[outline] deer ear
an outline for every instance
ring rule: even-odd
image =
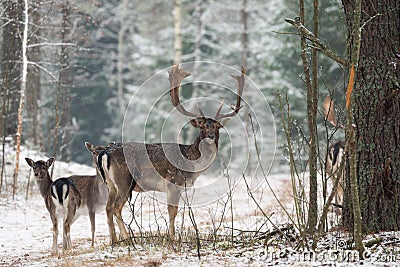
[[[34,161],[33,160],[29,158],[25,158],[26,161],[30,167],[34,167]]]
[[[193,119],[191,119],[190,122],[192,126],[196,128],[200,128],[200,125],[201,119],[197,118]]]
[[[55,160],[55,159],[56,158],[52,157],[48,159],[46,163],[46,167],[48,168],[52,165]]]
[[[93,145],[87,142],[85,142],[85,145],[88,150],[93,154],[96,152]]]

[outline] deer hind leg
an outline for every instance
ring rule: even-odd
[[[63,229],[63,253],[64,255],[65,251],[71,249],[72,245],[72,243],[70,237],[70,223],[67,218],[67,220],[64,222]]]
[[[68,205],[64,210],[64,215],[63,234],[63,255],[65,251],[70,249],[72,248],[72,244],[70,236],[70,228],[74,218],[76,209],[77,207],[74,205]],[[68,200],[71,201],[71,199]]]
[[[127,200],[125,196],[118,196],[115,202],[115,213],[116,221],[120,230],[120,236],[122,240],[125,240],[129,238],[128,232],[127,232],[125,224],[122,217],[122,210]]]
[[[342,205],[343,201],[343,188],[340,180],[338,185],[337,192],[337,197],[336,201],[338,205]]]
[[[115,228],[113,219],[114,213],[114,203],[116,199],[116,191],[112,184],[110,182],[109,184],[109,195],[106,206],[107,222],[109,230],[110,238],[111,245],[116,244],[118,240],[115,232]]]
[[[168,204],[169,222],[169,235],[171,239],[174,239],[175,235],[175,219],[178,211],[178,207],[179,206],[175,205]]]

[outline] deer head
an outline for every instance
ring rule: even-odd
[[[37,161],[36,162],[29,158],[25,158],[26,161],[30,167],[32,167],[34,174],[35,178],[38,179],[43,179],[43,177],[47,177],[48,175],[48,170],[53,163],[55,159],[55,158],[52,157],[46,161],[41,160]]]
[[[179,64],[177,64],[169,71],[170,91],[171,100],[174,107],[182,114],[194,118],[190,120],[192,126],[199,129],[200,131],[199,135],[195,143],[198,143],[202,140],[208,138],[214,141],[215,144],[218,148],[219,133],[219,129],[223,127],[222,119],[228,119],[235,116],[241,108],[241,99],[243,91],[245,70],[242,66],[242,73],[240,76],[230,75],[237,80],[238,84],[237,98],[236,105],[231,107],[232,111],[226,114],[221,114],[221,110],[223,106],[223,102],[217,111],[217,112],[214,118],[206,117],[199,107],[198,113],[194,113],[186,110],[181,104],[179,98],[179,91],[182,80],[191,74],[182,69],[179,68]]]

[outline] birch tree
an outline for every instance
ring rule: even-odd
[[[24,107],[26,86],[27,72],[28,63],[27,54],[28,32],[28,27],[29,23],[28,18],[28,12],[29,8],[28,4],[28,0],[24,0],[24,11],[23,9],[24,19],[23,23],[24,27],[23,29],[22,48],[22,75],[21,80],[20,95],[18,113],[17,135],[16,146],[15,167],[14,169],[13,196],[14,199],[16,192],[17,194],[18,179],[19,163],[20,149],[22,134],[23,111]]]
[[[176,64],[181,63],[182,59],[182,34],[181,30],[182,24],[182,11],[181,0],[174,0],[173,7],[174,28],[174,64]]]

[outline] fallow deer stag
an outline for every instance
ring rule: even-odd
[[[343,200],[344,187],[345,185],[343,172],[339,170],[343,160],[344,155],[345,143],[341,140],[336,142],[329,146],[326,157],[326,161],[325,170],[329,177],[334,182],[339,179],[336,196],[336,205],[341,207]],[[344,125],[338,123],[335,115],[334,108],[334,100],[327,96],[324,101],[323,106],[326,121],[330,122],[333,126],[344,129]]]
[[[133,142],[112,144],[97,155],[93,155],[99,171],[109,187],[109,198],[106,209],[111,242],[113,244],[117,242],[117,238],[114,226],[113,215],[114,213],[123,239],[128,237],[121,215],[122,208],[130,196],[133,190],[137,192],[150,191],[166,192],[167,196],[169,219],[169,234],[172,239],[175,234],[175,218],[177,214],[181,191],[186,187],[193,185],[196,179],[214,160],[218,149],[219,131],[223,126],[221,119],[235,116],[241,108],[241,99],[243,91],[245,71],[243,67],[241,76],[231,76],[237,80],[238,88],[236,104],[230,113],[221,114],[222,104],[214,118],[205,117],[203,113],[199,108],[199,114],[188,111],[180,104],[179,95],[180,85],[183,79],[191,74],[181,69],[176,65],[169,71],[170,93],[173,106],[182,114],[192,118],[190,122],[192,126],[199,129],[199,134],[192,144],[188,145],[171,143],[162,143],[146,144]]]
[[[103,210],[108,197],[108,189],[102,178],[97,175],[92,176],[88,175],[75,175],[65,178],[59,178],[53,182],[50,177],[48,170],[54,161],[54,158],[50,158],[47,162],[42,160],[36,161],[26,157],[27,164],[33,169],[35,178],[42,196],[45,200],[46,206],[50,214],[51,219],[53,223],[53,238],[52,255],[57,254],[57,242],[58,230],[57,219],[63,217],[63,252],[68,249],[72,248],[69,231],[71,224],[82,214],[88,214],[90,219],[91,227],[91,245],[94,246],[95,220],[95,213]],[[105,147],[95,147],[99,150],[105,149]]]

